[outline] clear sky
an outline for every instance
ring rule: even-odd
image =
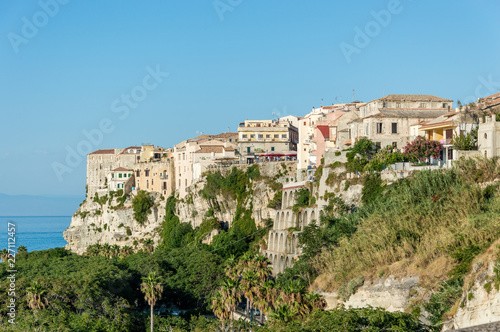
[[[217,133],[237,130],[238,123],[247,119],[271,119],[274,113],[299,116],[307,114],[313,106],[351,100],[353,91],[355,100],[369,101],[390,93],[431,94],[451,99],[469,100],[498,92],[500,85],[500,1],[427,1],[423,0],[359,1],[298,1],[231,0],[201,1],[134,1],[60,0],[22,1],[6,0],[0,2],[0,131],[2,146],[0,153],[0,193],[15,195],[84,195],[86,161],[79,155],[101,148],[122,148],[147,142],[168,147],[200,133]]]

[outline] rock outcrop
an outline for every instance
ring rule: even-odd
[[[141,249],[143,240],[149,238],[153,240],[156,246],[160,240],[158,233],[158,228],[162,223],[165,213],[165,201],[160,199],[160,195],[153,195],[155,204],[148,215],[147,219],[142,225],[135,221],[133,216],[132,201],[133,196],[128,198],[123,207],[115,209],[112,207],[117,205],[116,201],[110,204],[106,203],[102,205],[96,202],[91,202],[85,201],[72,217],[70,227],[64,231],[63,236],[68,243],[65,248],[79,254],[84,253],[88,246],[95,244],[105,244],[123,246],[129,246],[136,249]]]

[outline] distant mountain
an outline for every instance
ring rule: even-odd
[[[80,203],[84,200],[84,196],[50,196],[10,195],[0,193],[0,216],[72,216],[79,206]]]

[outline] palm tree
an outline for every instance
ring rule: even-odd
[[[20,245],[18,248],[17,252],[20,253],[24,254],[27,253],[27,247],[23,245]]]
[[[4,264],[5,263],[8,261],[9,254],[8,250],[4,248],[4,249],[0,251],[0,258]]]
[[[110,255],[111,257],[115,257],[119,254],[120,250],[120,246],[116,245],[118,244],[113,244],[115,245],[112,245],[110,249],[111,251],[111,255]]]
[[[158,276],[154,273],[149,273],[148,276],[142,279],[141,290],[144,294],[145,299],[151,307],[151,332],[153,332],[153,309],[155,304],[161,297],[163,291],[163,287]]]
[[[222,325],[222,329],[224,332],[225,328],[225,321],[229,318],[231,313],[227,308],[226,301],[227,301],[226,294],[220,290],[216,291],[216,292],[212,298],[212,309],[216,317],[218,317],[221,321]]]
[[[149,238],[150,239],[145,239],[143,243],[144,243],[144,249],[145,249],[147,253],[152,253],[154,248],[153,246],[154,242],[153,240]]]
[[[242,295],[240,286],[238,280],[228,279],[223,281],[220,289],[220,293],[222,294],[225,301],[225,306],[230,313],[230,319],[234,319],[233,315],[236,310],[239,303]]]
[[[41,309],[45,307],[45,305],[42,301],[42,296],[46,293],[46,289],[45,291],[42,286],[39,282],[36,281],[31,283],[30,287],[27,288],[27,299],[28,305],[31,309],[35,310],[37,309]]]
[[[282,304],[284,305],[279,305],[276,310],[273,311],[270,316],[273,321],[281,321],[286,323],[291,321],[296,315],[296,309],[287,304]]]

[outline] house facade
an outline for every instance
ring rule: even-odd
[[[212,165],[216,165],[221,160],[236,160],[237,146],[233,141],[237,139],[235,135],[230,133],[226,133],[219,135],[204,135],[196,137],[192,139],[186,140],[174,146],[173,157],[174,161],[175,185],[181,199],[185,197],[188,193],[187,188],[200,178],[202,173]]]
[[[253,163],[261,155],[268,155],[272,154],[295,157],[297,154],[297,145],[299,136],[297,127],[295,127],[289,119],[284,118],[277,121],[273,120],[247,120],[239,125],[238,132],[239,136],[238,141],[239,150],[243,163]]]
[[[133,179],[134,174],[133,170],[122,167],[118,167],[108,172],[107,176],[108,190],[111,191],[125,190],[125,186],[127,182],[134,183],[134,177]]]
[[[360,108],[360,118],[351,122],[350,125],[351,133],[354,133],[354,140],[356,141],[364,137],[368,138],[380,147],[391,146],[398,148],[405,146],[407,142],[411,141],[412,134],[411,129],[414,124],[423,121],[430,121],[442,115],[447,113],[451,110],[452,100],[430,95],[389,95],[384,97],[370,102]]]

